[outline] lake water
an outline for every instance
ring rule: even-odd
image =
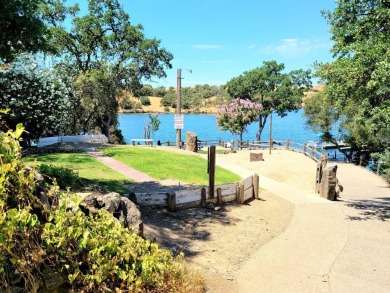
[[[291,112],[285,117],[281,118],[273,113],[273,133],[272,135],[274,140],[284,140],[289,139],[294,142],[304,143],[310,140],[314,141],[319,140],[319,136],[308,128],[305,124],[305,120],[303,116],[303,109],[296,112]],[[226,141],[230,141],[234,139],[239,139],[239,135],[233,135],[228,131],[222,131],[218,129],[215,115],[207,114],[184,114],[184,128],[182,131],[182,141],[185,141],[185,131],[195,132],[200,140],[208,140],[221,139]],[[120,127],[127,143],[130,143],[132,138],[143,138],[144,127],[148,124],[149,120],[148,114],[120,114],[119,119]],[[174,114],[159,114],[159,120],[161,121],[160,128],[154,135],[153,138],[162,142],[168,141],[175,142],[176,138],[176,131],[174,128]],[[243,135],[243,140],[252,139],[256,139],[256,135],[258,128],[258,122],[255,122],[248,126],[247,131]],[[269,140],[269,118],[260,139],[265,140]]]

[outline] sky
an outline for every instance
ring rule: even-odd
[[[144,33],[146,38],[155,38],[161,40],[161,46],[173,54],[172,69],[166,69],[167,77],[163,79],[154,79],[152,83],[148,82],[154,87],[161,86],[176,86],[177,69],[182,68],[182,87],[193,86],[197,84],[222,85],[246,71],[262,66],[264,61],[275,60],[279,63],[285,63],[285,73],[295,69],[308,69],[313,67],[314,62],[328,62],[332,60],[329,26],[322,15],[320,10],[329,10],[333,11],[336,5],[334,0],[200,0],[119,0],[125,10],[130,16],[130,20],[133,25],[140,24],[144,27]],[[184,69],[192,69],[191,73]]]

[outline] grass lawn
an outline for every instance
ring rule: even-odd
[[[122,185],[134,182],[120,173],[108,167],[86,154],[82,153],[58,153],[56,154],[50,154],[31,156],[23,158],[23,161],[29,165],[34,164],[35,160],[39,164],[55,165],[71,169],[80,175],[80,177],[94,181],[109,190],[123,194],[130,192]]]
[[[176,179],[176,180],[188,183],[202,185],[208,185],[207,161],[200,157],[155,149],[139,147],[118,146],[120,147],[110,147],[101,150],[103,153],[136,169],[152,177],[160,180],[165,179]],[[217,166],[216,168],[215,181],[216,184],[221,184],[235,182],[241,179],[238,175]]]

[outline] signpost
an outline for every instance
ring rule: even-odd
[[[177,129],[183,129],[184,127],[184,115],[180,114],[175,114],[174,117],[174,128]]]

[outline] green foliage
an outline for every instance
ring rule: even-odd
[[[218,111],[217,118],[217,122],[218,126],[220,126],[222,130],[229,130],[231,133],[240,135],[240,139],[242,142],[242,135],[248,125],[254,121],[258,121],[257,120],[262,110],[262,105],[252,102],[248,99],[235,99],[228,105],[223,105]]]
[[[332,50],[337,59],[332,63],[318,64],[318,69],[316,73],[326,85],[325,91],[319,95],[313,97],[309,107],[305,111],[310,126],[324,133],[324,137],[335,143],[339,138],[350,145],[351,149],[347,152],[342,150],[350,160],[363,154],[368,155],[374,152],[382,152],[389,147],[390,127],[390,32],[390,11],[388,1],[374,0],[368,0],[346,1],[342,0],[333,12],[323,12],[331,27],[332,38],[335,44]],[[329,131],[335,124],[340,126],[340,137],[334,137]]]
[[[290,111],[300,109],[302,100],[303,93],[309,89],[311,85],[310,71],[297,70],[291,71],[289,74],[281,72],[284,70],[284,64],[279,64],[275,61],[266,61],[262,66],[246,72],[241,75],[230,80],[227,84],[227,91],[230,97],[237,98],[248,99],[262,105],[263,109],[259,117],[259,129],[257,135],[257,140],[261,140],[261,134],[267,121],[267,119],[271,111],[275,111],[279,116],[284,117]]]
[[[376,164],[372,167],[373,172],[377,172],[378,164],[380,165],[379,174],[381,176],[386,180],[389,185],[390,183],[390,151],[388,150],[383,153],[378,153],[372,154],[372,158],[376,160]]]
[[[23,55],[7,68],[0,70],[0,108],[10,108],[9,113],[3,117],[6,126],[14,130],[19,121],[23,121],[25,127],[27,132],[23,136],[31,139],[37,139],[41,136],[57,135],[63,130],[70,107],[70,100],[73,95],[61,77],[51,70],[38,65],[38,62],[32,57],[27,55]]]
[[[147,106],[151,105],[151,102],[149,98],[147,97],[142,97],[141,96],[140,101],[143,106]]]
[[[0,0],[0,60],[2,59],[7,63],[12,62],[20,53],[27,52],[35,53],[41,50],[46,51],[49,49],[46,35],[47,29],[43,19],[41,18],[39,5],[44,1],[40,0]]]
[[[27,165],[42,164],[52,164],[64,168],[71,169],[78,174],[85,184],[98,184],[98,186],[107,190],[123,194],[128,193],[128,189],[126,189],[124,185],[132,183],[132,181],[120,173],[106,166],[85,153],[75,153],[71,154],[67,153],[47,153],[29,157],[24,157],[23,160]]]
[[[36,292],[42,289],[42,277],[48,269],[67,277],[67,282],[75,292],[139,292],[143,291],[160,292],[177,292],[183,287],[187,287],[186,272],[180,260],[174,259],[168,251],[159,249],[157,245],[141,238],[122,226],[117,220],[105,211],[101,211],[96,216],[87,216],[78,209],[79,197],[66,193],[59,194],[59,205],[49,208],[34,196],[35,184],[34,174],[24,166],[21,160],[21,152],[18,140],[23,130],[20,124],[15,132],[0,133],[0,160],[1,164],[0,181],[0,292],[22,291],[27,292]]]
[[[74,171],[70,169],[52,165],[42,164],[38,166],[38,170],[41,174],[46,176],[50,185],[54,183],[54,178],[58,185],[61,189],[65,190],[69,188],[73,190],[78,189],[83,186],[82,182],[78,174],[74,172]]]
[[[161,122],[158,118],[158,113],[157,115],[149,114],[148,117],[149,117],[149,121],[147,125],[147,126],[144,127],[144,138],[146,139],[150,139],[157,130],[158,132]]]
[[[68,213],[69,207],[77,205],[78,199],[71,196],[64,196],[60,202],[59,208],[53,213],[51,221],[44,226],[43,235],[44,241],[50,261],[59,266],[58,270],[68,276],[68,281],[76,290],[101,291],[125,289],[132,292],[163,287],[166,280],[173,277],[179,279],[182,274],[182,267],[176,262],[168,251],[159,249],[157,244],[153,244],[131,233],[125,228],[113,217],[103,210],[92,219],[79,210]]]

